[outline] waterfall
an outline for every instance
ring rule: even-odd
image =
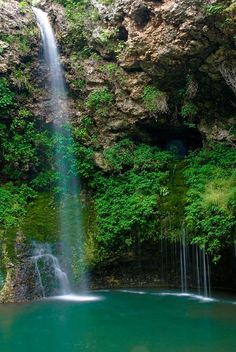
[[[182,292],[187,292],[187,255],[186,236],[186,232],[184,227],[183,226],[182,236],[180,240],[180,258],[181,276],[181,286]]]
[[[76,250],[76,258],[82,259],[83,253],[83,231],[81,217],[80,201],[79,197],[80,189],[79,179],[76,175],[76,159],[73,153],[73,139],[69,121],[69,112],[66,86],[63,72],[59,58],[59,53],[54,33],[47,14],[40,9],[33,7],[34,12],[41,32],[43,50],[42,67],[46,67],[48,72],[47,84],[48,86],[48,98],[50,103],[47,111],[48,115],[52,117],[55,140],[55,163],[58,182],[57,187],[59,191],[59,200],[61,205],[58,217],[59,230],[60,236],[64,250],[64,260],[67,260],[66,268],[70,277],[72,276],[72,258]],[[57,273],[57,277],[61,279],[61,284],[66,284],[60,293],[68,293],[69,287],[66,282],[68,281],[65,277],[65,273],[61,271],[57,259],[51,255],[47,254],[48,258],[50,257]],[[81,281],[84,285],[84,289],[86,289],[86,279],[84,276]],[[43,295],[43,286],[41,289]]]
[[[196,288],[199,295],[203,294],[206,298],[207,297],[211,296],[210,268],[209,259],[205,249],[201,249],[196,245],[192,245],[187,243],[187,234],[185,228],[183,227],[181,236],[180,241],[180,266],[181,288],[182,292],[184,293],[188,292],[188,287]]]
[[[196,262],[196,271],[197,287],[198,293],[200,296],[201,287],[200,274],[200,270],[199,255],[199,247],[195,245],[194,248],[195,248]]]
[[[58,290],[60,295],[67,295],[70,291],[69,281],[66,273],[62,269],[60,265],[57,257],[52,254],[50,246],[46,244],[43,245],[35,244],[35,247],[33,255],[31,258],[35,266],[36,275],[37,279],[37,283],[40,293],[42,297],[46,297],[46,291],[49,284],[47,279],[43,280],[43,276],[51,276],[46,272],[52,271],[53,279],[58,286]]]

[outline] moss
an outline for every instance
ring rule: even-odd
[[[183,172],[185,168],[185,161],[179,161],[173,164],[172,172],[169,178],[167,186],[169,191],[168,195],[162,198],[161,207],[160,211],[162,220],[162,235],[167,236],[172,239],[178,238],[180,232],[184,221],[185,216],[186,196],[188,188],[185,182],[185,178]]]
[[[28,206],[27,212],[25,217],[22,223],[21,228],[26,237],[31,240],[35,240],[41,242],[55,242],[58,238],[58,231],[57,218],[58,208],[52,195],[48,193],[41,193],[36,199],[33,203]]]
[[[96,236],[97,230],[96,213],[95,204],[91,200],[83,210],[83,217],[84,221],[86,238],[85,245],[85,251],[86,261],[89,266],[94,266],[102,260],[99,257],[99,252],[97,246]]]

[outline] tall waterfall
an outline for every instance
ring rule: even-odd
[[[47,113],[52,116],[55,138],[55,161],[60,202],[61,203],[58,219],[60,236],[61,240],[64,245],[64,257],[67,261],[66,268],[70,277],[72,264],[71,261],[72,256],[82,259],[83,251],[83,233],[81,219],[81,213],[79,195],[79,191],[80,187],[78,177],[76,177],[76,159],[73,153],[73,140],[71,130],[69,126],[69,120],[67,92],[62,68],[60,62],[58,49],[54,33],[47,14],[38,8],[33,8],[41,33],[43,49],[43,53],[42,64],[48,69],[48,98],[50,102]],[[66,289],[69,290],[69,284]],[[87,281],[83,278],[84,283]]]

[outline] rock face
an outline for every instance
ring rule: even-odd
[[[70,100],[71,114],[75,124],[79,125],[85,116],[90,116],[94,122],[91,132],[96,138],[96,143],[91,137],[83,138],[83,142],[100,149],[125,136],[136,136],[139,140],[152,141],[152,137],[139,125],[151,126],[155,124],[156,128],[180,128],[187,125],[197,128],[201,133],[204,140],[225,140],[235,145],[235,138],[232,132],[235,121],[234,113],[235,103],[234,78],[235,80],[234,64],[236,57],[234,34],[235,27],[234,22],[236,10],[231,1],[210,0],[206,2],[202,0],[153,0],[114,0],[111,5],[104,5],[95,0],[89,0],[81,31],[86,38],[86,47],[94,53],[88,59],[80,55],[81,48],[69,41],[74,30],[67,18],[63,7],[53,1],[38,1],[38,5],[48,12],[56,32],[62,54],[62,62],[66,71],[66,79],[72,95]],[[22,77],[14,73],[14,68],[36,88],[29,100],[29,106],[36,116],[50,123],[51,118],[45,114],[44,108],[47,103],[47,96],[45,92],[45,72],[38,72],[39,32],[31,7],[24,5],[17,1],[12,0],[7,2],[1,2],[0,40],[1,56],[0,73],[10,76],[12,84],[17,89],[23,89]],[[111,94],[111,102],[107,106],[107,111],[101,111],[87,102],[91,93],[108,88]],[[145,101],[145,87],[156,87],[155,106],[150,108]],[[213,7],[222,6],[223,10],[217,12]]]
[[[153,137],[145,130],[154,125],[156,129],[169,128],[181,128],[186,125],[198,129],[204,140],[225,140],[235,145],[235,137],[232,132],[235,121],[234,111],[235,105],[234,83],[235,75],[233,67],[236,57],[234,34],[235,27],[234,22],[236,10],[231,1],[225,1],[221,13],[211,10],[216,6],[221,6],[222,2],[218,0],[205,1],[201,0],[160,0],[156,1],[146,0],[114,0],[111,5],[104,5],[95,0],[89,0],[81,29],[86,40],[86,44],[82,49],[71,39],[74,29],[65,14],[65,9],[54,1],[38,1],[38,6],[48,12],[56,32],[62,54],[62,60],[66,73],[67,82],[71,92],[70,100],[71,116],[78,127],[85,116],[92,117],[94,123],[89,136],[83,138],[83,143],[102,149],[123,137],[136,137],[140,140],[152,142]],[[11,0],[10,3],[1,3],[1,22],[2,58],[0,68],[1,72],[9,75],[13,67],[22,66],[23,73],[36,88],[29,105],[35,116],[50,123],[51,118],[45,114],[47,101],[44,79],[47,69],[43,72],[38,72],[39,34],[31,7],[21,7],[19,2]],[[108,89],[112,98],[106,109],[102,111],[88,103],[91,93]],[[145,87],[156,87],[155,106],[150,108],[145,101]],[[79,54],[86,48],[94,53],[88,59]],[[18,86],[17,77],[11,74],[12,85]],[[24,37],[23,44],[15,39],[12,44],[8,42],[14,38],[19,38]],[[23,64],[32,61],[31,65]]]
[[[35,27],[35,23],[33,14],[29,7],[20,7],[18,1],[11,0],[9,1],[0,1],[0,47],[1,49],[0,54],[1,58],[0,67],[0,72],[1,74],[9,72],[17,65],[18,65],[23,61],[28,61],[32,54],[31,50],[37,42],[37,38],[34,31]]]
[[[1,58],[0,69],[1,74],[12,72],[17,65],[29,62],[34,57],[38,43],[37,26],[36,28],[35,19],[30,6],[26,5],[20,5],[18,1],[11,0],[6,2],[1,0],[0,5],[0,54]]]
[[[103,148],[124,136],[132,136],[149,141],[153,138],[138,126],[143,123],[147,126],[155,124],[156,128],[180,128],[185,125],[198,129],[204,140],[225,140],[235,145],[235,137],[231,132],[235,123],[234,111],[235,105],[234,82],[235,75],[233,66],[236,56],[234,33],[235,27],[234,22],[236,10],[231,1],[213,1],[189,0],[176,1],[172,0],[160,1],[141,0],[129,1],[116,0],[110,5],[102,5],[97,1],[90,1],[89,11],[97,11],[96,20],[91,16],[86,19],[84,28],[88,47],[97,53],[88,59],[79,58],[75,61],[76,47],[69,49],[62,43],[70,26],[57,34],[65,55],[64,60],[67,80],[76,101],[75,121],[78,125],[84,116],[91,116],[96,124],[93,132],[96,136],[96,145]],[[107,88],[112,94],[112,102],[108,107],[109,113],[99,111],[87,103],[91,92]],[[156,108],[151,108],[145,102],[145,88],[153,86],[157,89]],[[213,10],[222,5],[222,12]],[[87,143],[92,143],[88,138]],[[83,84],[79,87],[79,81]]]
[[[31,259],[31,255],[30,248],[25,242],[25,236],[21,233],[17,233],[14,251],[15,253],[15,263],[13,264],[10,260],[7,252],[4,253],[5,261],[7,261],[6,266],[7,274],[4,286],[0,294],[0,302],[4,303],[7,302],[23,302],[32,300],[41,297],[40,291],[37,285],[36,273],[33,261]]]

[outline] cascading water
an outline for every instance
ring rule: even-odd
[[[196,246],[194,246],[195,253],[196,267],[196,274],[197,284],[198,294],[200,294],[201,290],[200,272],[200,268],[199,255],[199,248]]]
[[[62,269],[57,258],[52,254],[50,246],[47,244],[41,245],[35,244],[34,252],[32,258],[31,258],[35,266],[38,287],[41,295],[46,298],[47,286],[48,288],[48,282],[44,282],[43,276],[47,276],[45,274],[49,269],[52,271],[51,275],[53,275],[53,281],[57,284],[58,288],[58,293],[62,295],[68,294],[70,291],[69,281],[66,273]],[[47,281],[47,279],[44,280]]]
[[[200,249],[197,245],[189,245],[187,242],[187,235],[185,230],[183,226],[182,235],[180,241],[180,262],[181,284],[181,288],[183,293],[188,292],[188,287],[196,287],[200,296],[202,292],[205,297],[209,297],[211,295],[210,268],[209,259],[204,249]]]
[[[187,292],[187,254],[186,237],[186,233],[184,228],[183,227],[182,236],[180,242],[180,259],[181,277],[181,286],[182,292]]]
[[[52,27],[48,18],[47,14],[40,9],[34,7],[33,10],[36,16],[41,33],[43,48],[43,55],[42,66],[46,67],[48,71],[48,95],[50,103],[48,110],[49,116],[52,116],[55,140],[55,162],[58,180],[59,200],[61,204],[58,219],[60,236],[64,250],[64,259],[68,261],[66,267],[68,272],[68,276],[71,276],[71,260],[72,256],[81,259],[83,255],[83,230],[81,220],[81,213],[79,195],[79,181],[76,175],[76,159],[73,153],[73,140],[71,131],[69,125],[69,120],[67,92],[62,68],[59,59],[59,54],[55,37]],[[55,257],[51,257],[55,269],[60,274],[60,267],[58,262]],[[70,291],[68,283],[61,291],[62,294],[66,294]],[[86,281],[85,274],[81,281],[83,284],[82,290],[86,290]]]

